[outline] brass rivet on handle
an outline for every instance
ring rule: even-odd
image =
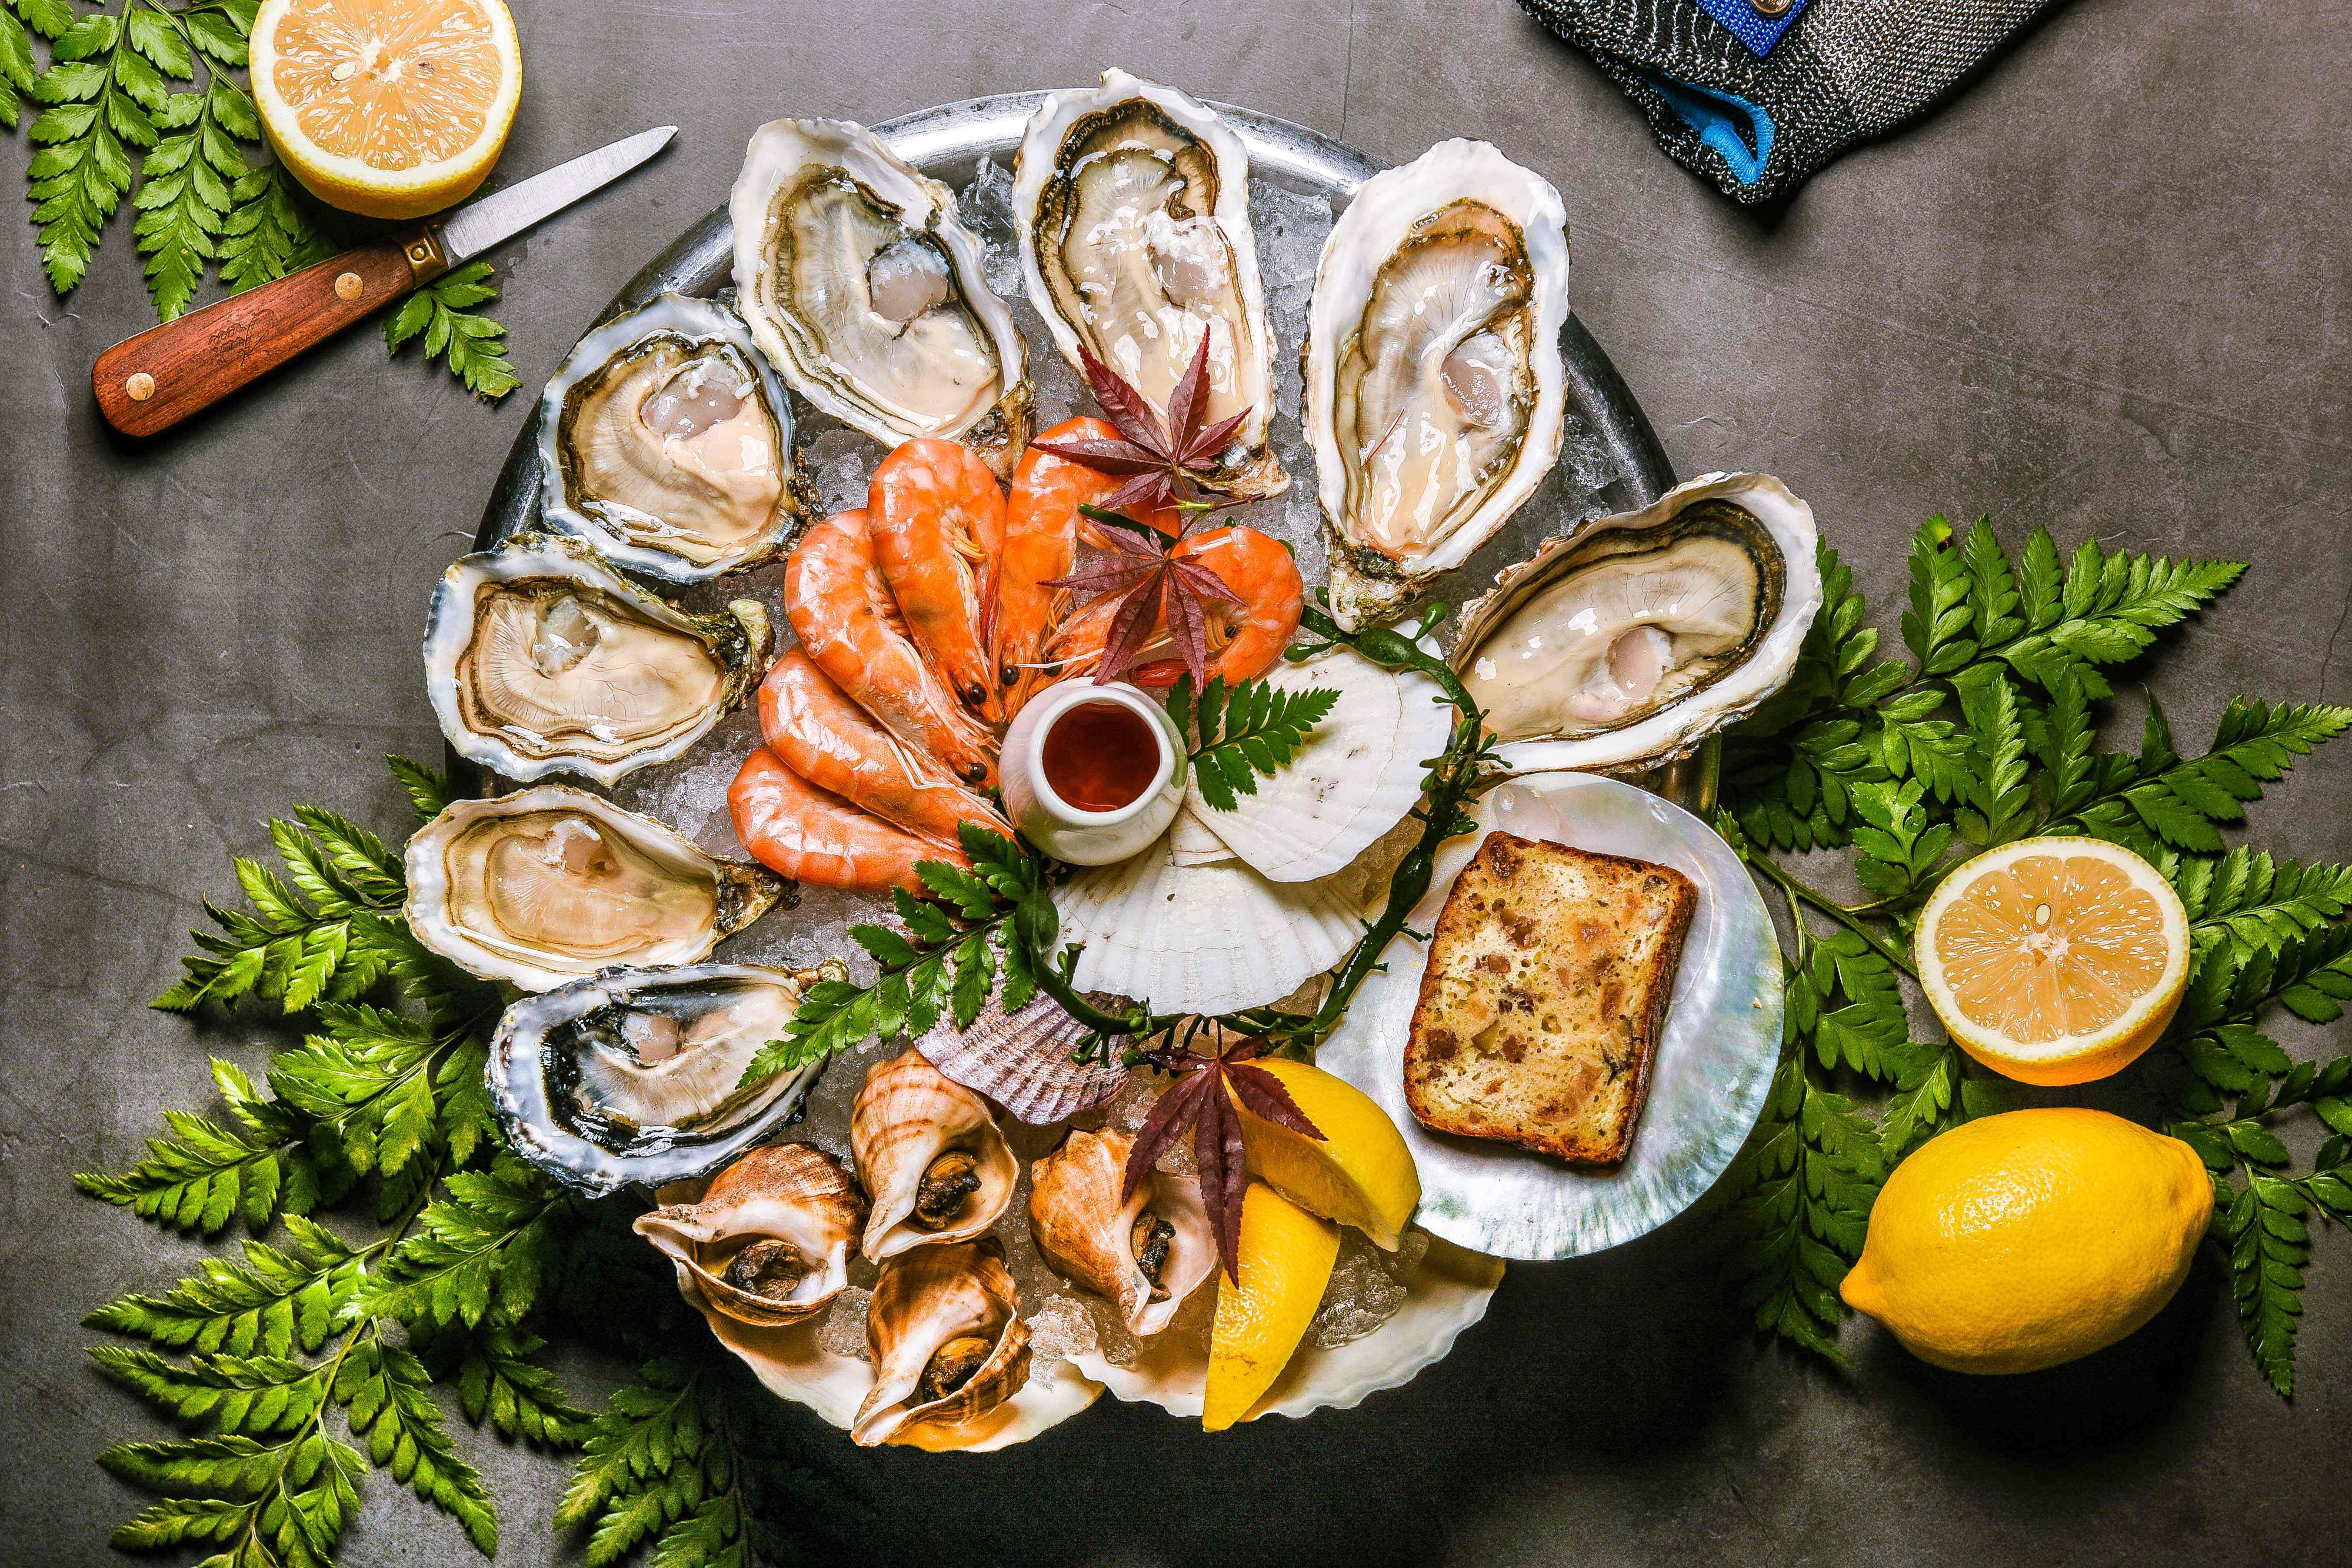
[[[363,290],[363,281],[356,272],[346,271],[337,277],[334,283],[334,289],[339,298],[347,302],[356,300]]]
[[[1785,14],[1790,7],[1793,0],[1750,0],[1751,7],[1765,17],[1776,17]]]
[[[135,402],[144,402],[152,396],[156,389],[155,380],[149,373],[138,372],[128,377],[123,384],[127,397]]]

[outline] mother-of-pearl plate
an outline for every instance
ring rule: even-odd
[[[1690,877],[1700,891],[1629,1157],[1614,1169],[1580,1168],[1507,1144],[1433,1132],[1416,1121],[1404,1100],[1402,1059],[1427,961],[1424,942],[1400,933],[1382,954],[1387,968],[1365,981],[1340,1026],[1318,1054],[1318,1063],[1370,1094],[1401,1127],[1418,1166],[1423,1196],[1415,1221],[1434,1235],[1479,1252],[1519,1259],[1554,1259],[1598,1252],[1645,1234],[1688,1207],[1719,1178],[1751,1131],[1766,1099],[1781,1046],[1783,959],[1769,912],[1747,869],[1721,837],[1681,807],[1636,786],[1593,774],[1528,774],[1487,793],[1474,811],[1477,830],[1440,847],[1430,891],[1406,922],[1413,931],[1432,931],[1454,881],[1489,831],[1498,829],[1671,866]]]

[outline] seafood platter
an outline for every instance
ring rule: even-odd
[[[779,118],[755,133],[729,203],[645,273],[563,361],[467,554],[434,594],[423,648],[436,715],[478,784],[410,841],[408,921],[432,949],[509,989],[488,1086],[519,1153],[583,1192],[641,1196],[636,1232],[673,1263],[681,1294],[766,1386],[866,1443],[982,1452],[1034,1436],[1108,1394],[1223,1426],[1354,1404],[1411,1380],[1482,1317],[1507,1259],[1558,1259],[1617,1245],[1671,1218],[1720,1175],[1761,1108],[1780,1033],[1780,949],[1738,857],[1705,825],[1713,737],[1785,682],[1821,598],[1811,509],[1769,476],[1721,473],[1673,488],[1646,424],[1571,312],[1565,206],[1551,183],[1481,141],[1448,140],[1394,170],[1296,127],[1111,70],[1096,89],[983,99],[881,126]]]

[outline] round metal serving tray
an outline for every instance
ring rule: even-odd
[[[1514,521],[1440,585],[1434,596],[1454,609],[1486,591],[1497,569],[1529,557],[1541,542],[1590,517],[1643,508],[1675,482],[1665,456],[1648,421],[1609,358],[1573,316],[1562,332],[1569,424],[1560,466]],[[1305,297],[1297,247],[1320,234],[1292,233],[1288,272],[1270,258],[1268,213],[1335,216],[1383,165],[1354,148],[1302,126],[1247,109],[1217,105],[1244,140],[1252,162],[1253,208],[1270,301],[1286,287],[1295,304]],[[1003,181],[1028,119],[1048,94],[1037,91],[995,95],[922,110],[874,127],[899,155],[962,195],[968,217],[977,210],[975,180]],[[1322,549],[1313,523],[1314,473],[1297,428],[1301,395],[1296,338],[1270,308],[1279,342],[1275,442],[1293,477],[1291,494],[1239,509],[1230,519],[1288,535],[1310,584],[1322,581]],[[732,226],[722,204],[639,272],[585,330],[670,291],[708,297],[732,289]],[[1737,1147],[1748,1128],[1714,1130],[1702,1171],[1685,1168],[1669,1194],[1651,1194],[1627,1226],[1574,1226],[1580,1239],[1551,1238],[1533,1250],[1461,1237],[1516,1256],[1559,1256],[1615,1244],[1653,1226],[1692,1199],[1719,1173],[1718,1150]],[[477,533],[476,549],[487,549],[539,523],[542,488],[538,452],[541,414],[533,412],[498,478]],[[1076,409],[1075,384],[1019,290],[994,279],[1024,329],[1041,429]],[[1710,740],[1695,756],[1641,783],[1703,819],[1713,808],[1717,744]],[[818,940],[840,928],[841,910],[818,900],[824,909],[779,910],[761,923],[790,922]],[[803,446],[841,427],[795,400],[796,437]],[[861,453],[866,470],[883,455],[870,441]],[[1538,1185],[1558,1184],[1550,1173],[1528,1173]],[[1506,1202],[1546,1201],[1521,1191]],[[877,900],[867,919],[887,909]]]

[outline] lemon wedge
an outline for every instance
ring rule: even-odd
[[[2162,1035],[2185,994],[2189,964],[2189,928],[2180,897],[2151,864],[2126,848],[2088,837],[2044,837],[2000,847],[1961,865],[1941,884],[1922,911],[1914,945],[1923,992],[1955,1042],[1986,1066],[2012,1079],[2039,1085],[2069,1085],[2106,1077],[2138,1058]]]
[[[1362,1230],[1378,1247],[1393,1251],[1420,1200],[1420,1184],[1413,1158],[1393,1121],[1370,1097],[1331,1073],[1303,1063],[1271,1058],[1253,1060],[1280,1080],[1306,1117],[1325,1135],[1321,1142],[1256,1116],[1241,1103],[1248,1172],[1290,1201],[1328,1219]]]
[[[1915,1355],[1952,1371],[1999,1373],[2041,1370],[2098,1350],[2137,1330],[2168,1302],[2184,1279],[2213,1212],[2214,1186],[2190,1146],[2103,1111],[2076,1107],[2014,1111],[1966,1123],[1930,1141],[1895,1169],[1874,1203],[1863,1254],[1840,1288],[1846,1303],[1881,1321]]]
[[[250,77],[253,96],[273,152],[312,195],[339,209],[381,218],[414,218],[446,208],[473,193],[494,166],[514,121],[522,84],[522,60],[512,19],[502,0],[264,0],[250,33]]]
[[[1285,1198],[1262,1183],[1252,1182],[1245,1191],[1239,1230],[1239,1278],[1219,1277],[1202,1415],[1204,1430],[1223,1431],[1244,1418],[1290,1361],[1319,1306],[1337,1259],[1339,1227]]]

